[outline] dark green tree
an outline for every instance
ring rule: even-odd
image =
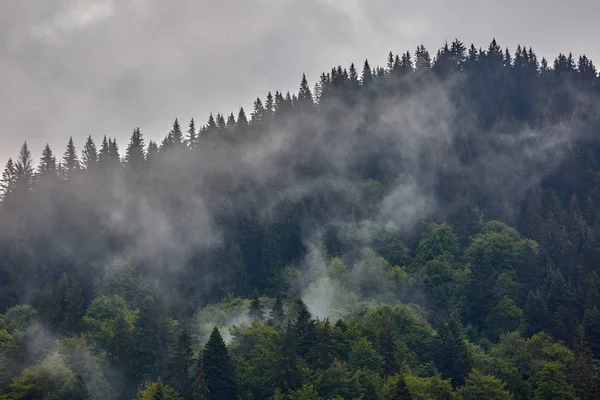
[[[205,347],[203,358],[204,372],[204,376],[209,400],[237,400],[237,389],[232,362],[227,348],[223,340],[217,327],[215,327]]]

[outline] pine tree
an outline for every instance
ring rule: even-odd
[[[218,113],[215,121],[217,130],[220,134],[223,134],[225,132],[226,128],[226,122],[224,116],[220,113]]]
[[[80,169],[80,165],[75,146],[72,137],[70,137],[64,154],[63,155],[62,163],[64,175],[64,178],[67,179],[71,178]]]
[[[98,152],[95,144],[91,136],[87,137],[84,147],[82,151],[82,163],[83,169],[88,170],[93,170],[97,167],[98,163]]]
[[[256,126],[260,125],[264,117],[265,110],[261,100],[258,96],[257,98],[253,104],[253,110],[251,114],[251,125]]]
[[[111,165],[117,166],[121,164],[121,157],[119,151],[119,147],[117,143],[115,138],[111,139],[113,140],[109,139],[108,146],[109,151],[108,152],[109,158]]]
[[[98,155],[98,163],[99,167],[104,169],[108,167],[110,164],[110,150],[108,141],[106,135],[104,135],[102,143],[101,148]]]
[[[126,165],[134,169],[138,170],[142,168],[145,163],[146,159],[145,151],[144,146],[144,140],[139,128],[135,128],[131,136],[129,144],[126,150],[125,161]]]
[[[0,183],[0,198],[3,202],[11,194],[14,189],[15,184],[16,180],[16,169],[11,157],[7,162],[4,170],[2,175],[2,179]]]
[[[368,60],[365,60],[363,67],[361,82],[362,80],[362,86],[364,87],[368,87],[373,81],[373,74],[370,66]]]
[[[39,163],[38,167],[37,172],[40,178],[50,176],[57,176],[58,172],[56,159],[49,145],[47,143],[42,152],[42,156]]]
[[[190,121],[188,128],[188,135],[186,140],[188,148],[193,149],[197,147],[198,143],[198,134],[197,134],[194,120],[193,117]]]
[[[15,167],[15,181],[14,188],[15,192],[18,192],[18,198],[31,190],[34,178],[33,160],[32,160],[30,152],[28,148],[27,141],[22,146]]]
[[[305,74],[304,73],[301,80],[300,87],[298,97],[298,105],[304,109],[308,109],[312,108],[313,104],[313,99],[311,91]]]
[[[183,135],[178,119],[176,118],[174,122],[171,130],[169,134],[171,144],[176,148],[180,148],[182,147],[184,143],[184,139]]]
[[[243,138],[247,135],[249,123],[244,110],[243,108],[240,108],[237,119],[235,130],[235,134],[237,138]]]
[[[204,374],[209,400],[237,400],[237,388],[235,380],[232,362],[227,348],[223,340],[217,327],[215,327],[205,347],[203,358]]]
[[[300,298],[295,301],[296,317],[293,328],[294,328],[295,339],[297,346],[298,355],[308,362],[310,367],[313,365],[314,357],[313,350],[316,344],[317,339],[316,334],[315,323],[309,310],[305,303]]]
[[[249,313],[249,317],[259,322],[263,322],[264,316],[258,290],[256,287],[254,290]]]

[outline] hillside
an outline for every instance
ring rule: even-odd
[[[493,40],[486,50],[454,40],[431,55],[422,45],[414,52],[388,56],[387,67],[335,66],[312,87],[303,75],[297,94],[271,92],[255,101],[252,112],[210,115],[205,125],[176,119],[162,143],[147,141],[138,127],[125,147],[109,137],[93,138],[75,131],[61,158],[48,145],[36,164],[25,142],[18,156],[7,161],[1,180],[0,246],[0,399],[53,398],[86,399],[411,399],[591,399],[600,398],[600,270],[600,78],[590,59],[561,54],[551,63],[537,57],[533,49],[520,46],[513,53]]]

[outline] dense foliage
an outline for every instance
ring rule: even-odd
[[[2,175],[0,230],[0,399],[523,399],[591,399],[600,398],[600,272],[598,265],[600,246],[600,79],[590,59],[560,54],[551,66],[526,47],[503,51],[495,40],[484,51],[455,40],[431,56],[423,46],[401,55],[390,54],[386,68],[333,68],[311,89],[303,76],[297,95],[277,93],[255,101],[251,115],[212,115],[199,130],[192,119],[186,131],[177,119],[161,144],[146,141],[137,127],[124,153],[114,138],[104,138],[99,146],[88,136],[80,156],[72,138],[59,160],[47,144],[36,168],[25,142],[16,161],[9,159]]]

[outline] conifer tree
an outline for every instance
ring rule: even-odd
[[[106,134],[103,138],[102,144],[98,155],[98,163],[99,167],[104,169],[108,167],[110,164],[110,150],[109,143],[107,139]]]
[[[305,74],[303,74],[300,85],[298,96],[298,105],[304,109],[310,109],[313,105],[313,99],[311,91]]]
[[[240,138],[244,138],[248,132],[248,127],[249,123],[244,110],[243,108],[240,108],[238,115],[235,129],[235,133],[236,137]]]
[[[98,152],[95,144],[90,134],[86,140],[84,147],[82,151],[82,162],[81,162],[83,169],[88,170],[92,170],[96,168],[98,163]]]
[[[226,122],[224,116],[220,113],[218,113],[215,121],[217,129],[217,131],[221,134],[225,132],[226,126]]]
[[[259,295],[258,290],[256,287],[254,290],[249,313],[250,318],[251,318],[259,322],[262,322],[264,318],[264,315]]]
[[[126,150],[125,161],[126,165],[134,169],[138,169],[142,168],[146,160],[144,145],[144,140],[139,128],[135,128],[131,136],[129,144]]]
[[[295,301],[296,316],[293,328],[294,328],[295,339],[297,344],[298,355],[303,358],[311,365],[314,360],[313,350],[315,346],[317,339],[315,325],[315,323],[309,310],[305,303],[300,298]]]
[[[251,124],[256,127],[257,126],[262,122],[264,115],[265,111],[261,100],[258,96],[257,98],[253,104],[253,110],[251,114]]]
[[[228,350],[223,340],[217,327],[215,327],[206,345],[203,357],[204,375],[209,400],[237,400],[237,386],[235,381],[233,367]]]
[[[62,160],[62,164],[64,173],[64,178],[69,179],[80,169],[80,165],[75,146],[72,137],[70,137]]]
[[[181,147],[184,143],[184,139],[183,135],[178,119],[176,118],[174,122],[171,130],[169,134],[171,145],[172,143],[175,148],[181,148]]]
[[[196,131],[195,123],[193,117],[190,121],[188,128],[188,133],[186,141],[187,143],[188,148],[193,149],[197,147],[198,143],[198,134]]]
[[[0,183],[0,199],[4,200],[11,194],[14,189],[15,184],[16,180],[16,169],[11,157],[9,158],[6,164],[2,175],[2,179]]]
[[[108,152],[109,158],[111,165],[117,166],[120,165],[121,161],[121,157],[119,151],[119,147],[117,143],[115,138],[111,139],[109,139],[108,146],[109,151]]]
[[[31,189],[33,183],[34,177],[33,161],[26,141],[22,146],[20,151],[19,156],[15,165],[15,191],[19,191],[19,195],[23,194],[27,192]]]
[[[362,79],[362,85],[363,87],[367,87],[372,83],[373,79],[373,74],[370,66],[368,60],[365,60],[363,67],[362,76],[361,81]]]
[[[38,166],[37,173],[40,177],[52,176],[56,176],[58,172],[56,158],[53,153],[49,145],[47,143],[42,152],[42,156],[40,162]]]

